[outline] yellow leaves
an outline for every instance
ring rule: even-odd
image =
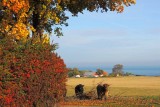
[[[56,7],[58,11],[62,11],[62,7],[61,6],[57,4]]]
[[[28,27],[26,26],[28,25],[23,23],[27,20],[25,19],[29,16],[25,13],[27,13],[29,9],[29,1],[27,0],[3,0],[2,2],[2,6],[3,6],[7,7],[8,11],[8,14],[13,14],[11,13],[15,14],[16,12],[16,18],[17,18],[16,22],[13,23],[15,24],[9,24],[9,20],[10,21],[14,22],[10,19],[12,19],[12,16],[7,19],[6,20],[8,22],[3,24],[2,22],[2,26],[5,28],[1,29],[0,30],[1,31],[6,34],[8,34],[6,35],[15,38],[13,39],[19,40],[23,38],[27,38],[27,37],[29,34],[29,30],[27,29]],[[5,22],[5,19],[3,19],[4,20]]]
[[[56,24],[60,23],[60,18],[58,17],[56,13],[55,14],[54,12],[50,18],[55,21],[55,25]],[[51,15],[51,14],[50,13],[50,15]]]
[[[28,16],[24,11],[22,14],[21,12],[19,19],[21,20],[23,18],[28,17]]]
[[[10,24],[9,26],[8,24],[5,28],[5,31],[8,32],[11,28]]]
[[[18,40],[22,39],[22,38],[26,39],[29,34],[29,32],[25,24],[21,22],[19,22],[16,24],[15,25],[12,29],[10,33],[15,36],[15,39]]]
[[[46,9],[46,5],[42,5],[42,8],[45,9]]]
[[[50,43],[50,39],[48,34],[44,34],[42,38],[42,42],[43,44],[47,44]]]
[[[55,22],[57,25],[60,21],[61,20],[57,17],[55,17]]]
[[[41,41],[39,36],[34,36],[36,37],[32,38],[32,43],[35,44],[41,43],[44,44],[49,44],[50,43],[50,39],[48,34],[43,34],[42,39],[41,37]]]
[[[25,24],[21,22],[17,22],[16,24],[12,26],[8,24],[6,26],[5,25],[3,29],[0,29],[0,31],[7,34],[6,36],[10,37],[17,40],[24,39],[26,39],[27,38],[29,34],[29,30],[28,30],[26,25]]]

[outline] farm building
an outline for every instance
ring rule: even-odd
[[[84,75],[84,77],[100,77],[94,72],[85,72]]]
[[[77,78],[82,77],[79,75],[74,76]]]

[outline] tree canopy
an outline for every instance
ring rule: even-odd
[[[100,69],[97,69],[96,74],[100,76],[101,75],[102,75],[104,71]]]
[[[70,12],[73,16],[77,16],[79,12],[80,13],[83,13],[84,9],[91,12],[100,10],[102,12],[107,12],[108,10],[113,11],[122,12],[124,8],[124,6],[130,6],[131,4],[135,4],[136,0],[1,0],[0,5],[0,38],[3,38],[7,36],[17,41],[22,40],[24,40],[28,38],[32,38],[37,41],[48,42],[49,42],[47,38],[52,33],[52,29],[57,36],[61,36],[62,34],[61,29],[59,25],[67,25],[67,19],[69,18],[66,14],[66,12]]]
[[[118,75],[123,75],[124,74],[123,69],[123,65],[121,64],[117,64],[113,66],[115,67],[112,68],[112,73],[115,75],[120,74]]]

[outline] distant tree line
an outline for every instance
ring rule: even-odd
[[[123,65],[121,64],[117,64],[113,66],[112,71],[109,75],[108,74],[107,72],[103,70],[98,68],[95,73],[95,75],[101,76],[125,76],[134,75],[132,73],[128,72],[125,73],[123,70]],[[76,75],[80,75],[82,78],[86,72],[94,72],[90,70],[79,70],[79,69],[75,67],[76,68],[68,68],[69,73],[68,71],[68,77],[75,77]]]
[[[80,70],[77,68],[68,68],[68,77],[73,77],[77,75],[84,76],[85,72],[91,72],[93,71],[84,70]]]
[[[90,70],[80,70],[77,68],[68,68],[69,73],[68,71],[68,77],[75,77],[76,75],[80,75],[82,78],[86,72],[94,72]],[[95,75],[102,76],[100,75],[106,76],[107,74],[107,72],[101,69],[97,69],[95,73]]]

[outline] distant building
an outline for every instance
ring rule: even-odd
[[[84,77],[100,77],[94,72],[85,72],[84,75]]]
[[[116,73],[116,77],[119,77],[121,75],[117,74]]]
[[[98,75],[94,75],[95,78],[96,76],[96,78],[100,76]]]
[[[96,72],[86,72],[84,73],[84,77],[103,77],[108,76],[108,72],[104,71],[103,74],[99,75],[96,74]]]
[[[105,75],[102,74],[98,76],[102,77]]]
[[[108,76],[108,72],[104,71],[103,70],[103,74],[98,75],[100,77],[104,77]],[[94,74],[97,75],[96,73]]]
[[[74,77],[79,78],[80,78],[80,75],[77,75]]]

